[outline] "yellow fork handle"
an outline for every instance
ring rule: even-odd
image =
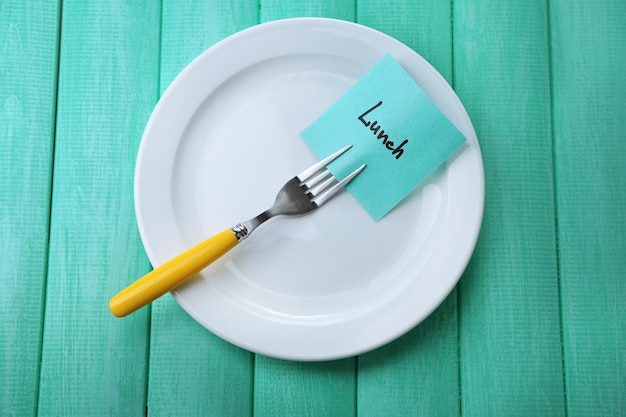
[[[117,317],[123,317],[150,303],[157,298],[173,289],[187,279],[200,271],[237,245],[238,240],[233,230],[227,229],[193,247],[155,269],[132,284],[113,297],[109,303],[110,310]]]

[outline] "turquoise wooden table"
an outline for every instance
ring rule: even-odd
[[[0,415],[5,416],[476,416],[626,416],[626,168],[626,3],[622,0],[355,0],[290,2],[283,0],[44,1],[7,0],[0,2]],[[473,258],[454,291],[428,319],[397,341],[357,357],[322,363],[289,362],[250,353],[221,340],[192,320],[169,295],[127,318],[115,319],[106,308],[109,297],[150,268],[137,229],[133,204],[134,163],[141,134],[159,96],[182,68],[209,46],[231,34],[262,22],[295,16],[323,16],[361,23],[398,38],[430,61],[451,84],[466,107],[476,129],[484,157],[486,192],[483,226]]]

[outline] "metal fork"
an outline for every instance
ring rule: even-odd
[[[260,225],[271,218],[282,215],[299,215],[306,214],[323,205],[358,175],[366,166],[361,166],[339,182],[325,167],[349,149],[349,145],[320,161],[285,183],[278,193],[273,206],[252,219],[238,224],[202,242],[155,269],[132,284],[113,297],[109,303],[109,308],[116,317],[123,317],[148,304],[177,286],[209,265],[246,238]]]

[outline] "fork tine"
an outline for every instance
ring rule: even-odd
[[[327,165],[337,158],[346,151],[352,147],[352,144],[345,147],[318,162],[301,173],[296,177],[301,181],[305,181],[319,170]]]
[[[334,176],[328,170],[325,174],[325,180],[308,188],[308,193],[314,198],[327,189],[333,184],[337,184],[338,182]]]
[[[364,164],[358,168],[338,183],[330,188],[330,189],[322,193],[314,198],[313,202],[319,207],[326,203],[330,199],[339,191],[344,187],[351,181],[364,169],[366,165]]]
[[[319,174],[315,174],[308,179],[300,183],[305,186],[309,189],[311,189],[323,181],[332,176],[331,172],[327,169],[323,169]]]

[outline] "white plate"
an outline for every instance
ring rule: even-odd
[[[359,354],[389,342],[417,325],[443,301],[461,277],[473,251],[480,227],[484,200],[484,183],[481,153],[469,117],[449,85],[422,57],[393,38],[360,25],[330,19],[290,19],[256,26],[227,38],[199,56],[175,79],[155,108],[143,136],[137,162],[135,182],[136,211],[141,236],[151,263],[156,266],[213,234],[258,214],[269,206],[281,184],[317,160],[298,134],[388,52],[399,62],[468,139],[468,144],[381,221],[376,224],[347,192],[341,194],[318,211],[305,217],[274,219],[208,269],[175,290],[172,295],[188,313],[213,333],[245,349],[274,357],[297,360],[329,360]]]

